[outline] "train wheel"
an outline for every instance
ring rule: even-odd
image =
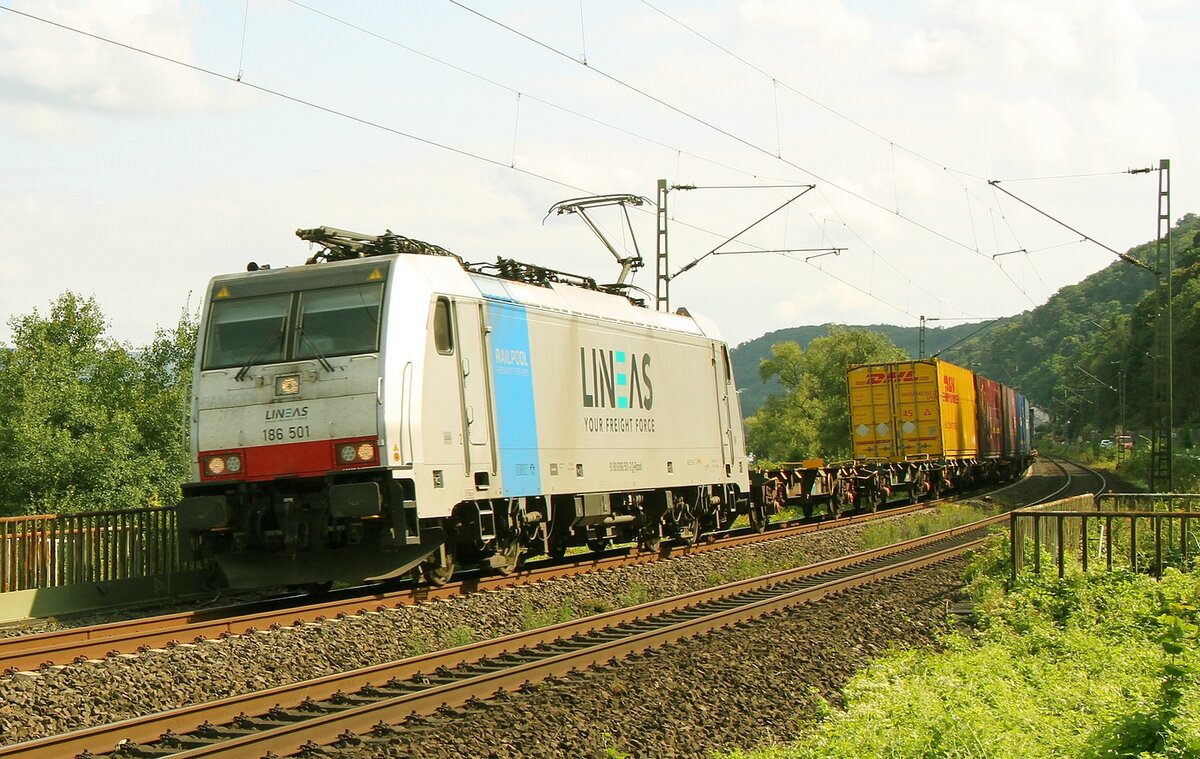
[[[432,561],[428,561],[422,565],[422,571],[426,581],[431,585],[438,587],[445,585],[452,577],[455,571],[455,560],[453,551],[447,546],[432,557]]]
[[[514,572],[518,565],[521,553],[521,545],[519,540],[514,539],[506,545],[499,545],[494,556],[493,567],[495,572],[502,575],[508,575]]]
[[[600,553],[607,549],[611,543],[610,538],[593,538],[587,540],[587,545],[590,550],[596,553]]]
[[[647,553],[656,552],[659,548],[661,537],[657,531],[646,530],[639,535],[638,542],[638,550]]]

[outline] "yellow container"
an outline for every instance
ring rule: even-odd
[[[852,367],[847,372],[852,449],[855,457],[899,462],[926,459],[969,459],[978,456],[978,442],[974,375],[971,371],[937,359],[924,359]]]

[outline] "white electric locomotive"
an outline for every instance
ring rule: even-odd
[[[503,259],[494,264],[470,265],[441,248],[391,234],[374,237],[323,227],[296,233],[323,248],[305,267],[258,269],[212,279],[200,328],[192,400],[193,481],[186,485],[178,516],[185,554],[214,558],[232,586],[320,583],[396,577],[420,569],[431,582],[441,583],[463,562],[511,572],[523,555],[560,555],[571,545],[605,546],[611,540],[634,540],[649,550],[663,537],[691,538],[724,526],[747,507],[749,480],[741,416],[726,346],[709,322],[685,312],[660,313],[630,297],[625,289]]]

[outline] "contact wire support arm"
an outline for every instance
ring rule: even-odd
[[[748,231],[788,206],[813,189],[816,185],[805,185],[800,192],[719,244],[680,269],[668,278],[672,280],[693,268],[703,260],[712,255],[723,255],[720,248],[736,239]],[[758,252],[792,252],[792,250],[764,250]]]

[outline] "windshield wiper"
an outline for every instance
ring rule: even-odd
[[[281,326],[278,332],[273,335],[269,335],[267,340],[261,345],[251,357],[246,365],[242,367],[235,376],[236,381],[242,381],[250,370],[267,351],[271,346],[282,338],[285,332],[285,328]]]
[[[311,350],[314,356],[319,362],[322,367],[328,372],[333,373],[333,367],[303,329],[302,327],[297,327],[296,331],[300,338],[302,343],[306,343]]]

